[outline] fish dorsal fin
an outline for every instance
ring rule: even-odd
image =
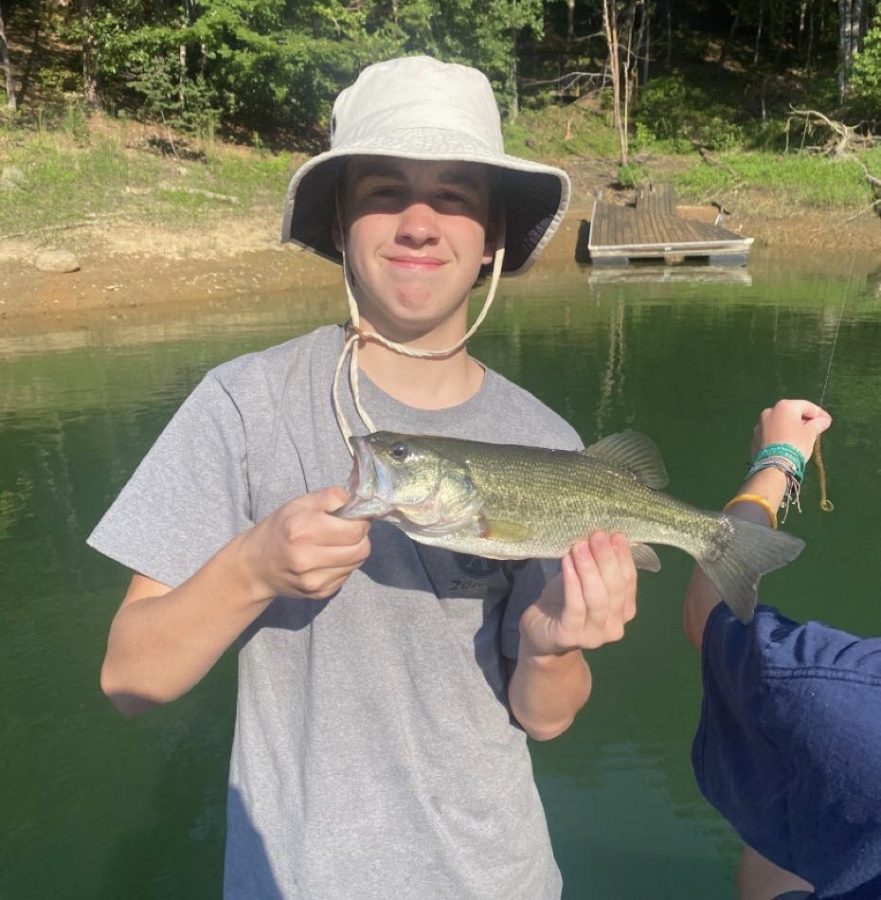
[[[640,432],[630,430],[609,435],[581,451],[585,455],[630,471],[640,482],[654,489],[662,489],[668,485],[669,478],[659,450],[651,438]]]

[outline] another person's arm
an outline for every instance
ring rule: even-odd
[[[588,700],[591,689],[591,674],[583,654],[583,649],[594,649],[623,637],[625,625],[635,616],[637,576],[628,539],[623,535],[599,532],[576,544],[562,562],[562,572],[548,583],[539,599],[525,610],[521,618],[519,652],[509,686],[509,700],[514,716],[532,738],[546,740],[556,737],[570,726],[577,712]]]
[[[831,418],[825,410],[809,401],[784,399],[777,402],[774,406],[763,411],[753,433],[752,448],[753,455],[768,444],[787,443],[799,449],[807,461],[812,456],[817,437],[831,425]],[[689,640],[700,650],[705,625],[710,613],[720,600],[718,593],[699,567],[695,566],[686,594],[684,609],[684,629]],[[764,468],[744,482],[736,496],[749,495],[765,498],[771,510],[777,510],[783,501],[787,488],[787,480],[784,473],[774,468]],[[765,507],[758,502],[746,500],[730,507],[729,514],[760,524],[769,525],[769,518]]]
[[[807,461],[812,456],[817,437],[829,427],[832,418],[818,406],[805,400],[783,400],[763,411],[753,433],[752,455],[769,444],[786,443],[798,448]],[[797,875],[778,866],[750,847],[744,846],[738,869],[737,892],[738,900],[772,900],[789,891],[812,891],[811,884]],[[736,496],[746,495],[763,499],[742,501],[730,506],[729,514],[771,527],[767,509],[775,511],[780,508],[787,491],[787,478],[781,470],[771,467],[760,470],[746,480]],[[702,649],[705,627],[709,616],[721,600],[718,593],[699,567],[695,566],[686,594],[684,609],[684,626],[686,634],[698,650]]]
[[[262,613],[276,595],[317,600],[331,596],[369,555],[368,524],[365,520],[344,520],[329,514],[346,500],[346,492],[342,488],[330,488],[292,500],[252,528],[233,538],[192,576],[174,589],[137,573],[133,576],[125,597],[112,622],[101,677],[101,688],[123,715],[134,715],[181,696],[199,682],[236,638]]]
[[[751,848],[744,846],[737,869],[737,900],[778,900],[781,896],[785,897],[790,892],[804,892],[794,894],[793,900],[798,897],[809,897],[813,887],[808,881],[778,866]]]

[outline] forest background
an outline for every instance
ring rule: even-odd
[[[578,216],[599,191],[624,203],[642,180],[672,180],[681,200],[748,223],[760,239],[772,240],[782,211],[799,219],[802,236],[831,230],[840,241],[875,241],[881,193],[881,0],[723,0],[717,3],[676,0],[206,0],[0,0],[0,291],[6,288],[0,314],[12,309],[11,290],[41,250],[61,244],[106,259],[120,253],[188,259],[265,249],[274,239],[285,184],[303,158],[326,147],[331,101],[367,63],[398,55],[424,53],[481,67],[493,83],[504,119],[509,152],[562,164],[573,176]]]

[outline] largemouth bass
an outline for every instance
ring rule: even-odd
[[[391,521],[418,542],[493,559],[561,558],[576,541],[597,530],[622,532],[630,539],[637,567],[657,572],[661,563],[649,543],[671,545],[691,554],[737,617],[747,623],[754,613],[760,576],[790,563],[803,550],[803,541],[791,535],[722,514],[695,508],[661,491],[669,481],[660,453],[650,437],[631,430],[609,436],[579,452],[382,432],[353,437],[354,463],[348,486],[351,499],[336,513],[344,518],[369,517]]]

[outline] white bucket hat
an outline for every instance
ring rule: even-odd
[[[518,274],[529,268],[560,225],[570,199],[569,177],[560,169],[505,154],[499,112],[489,81],[476,69],[423,56],[413,56],[377,63],[365,68],[354,83],[339,94],[333,108],[331,124],[331,149],[307,161],[292,177],[285,200],[281,241],[292,241],[340,264],[342,257],[333,240],[332,228],[336,214],[336,186],[344,161],[355,155],[376,155],[418,160],[450,160],[480,163],[494,167],[501,174],[500,195],[505,198],[505,247],[502,274]]]

